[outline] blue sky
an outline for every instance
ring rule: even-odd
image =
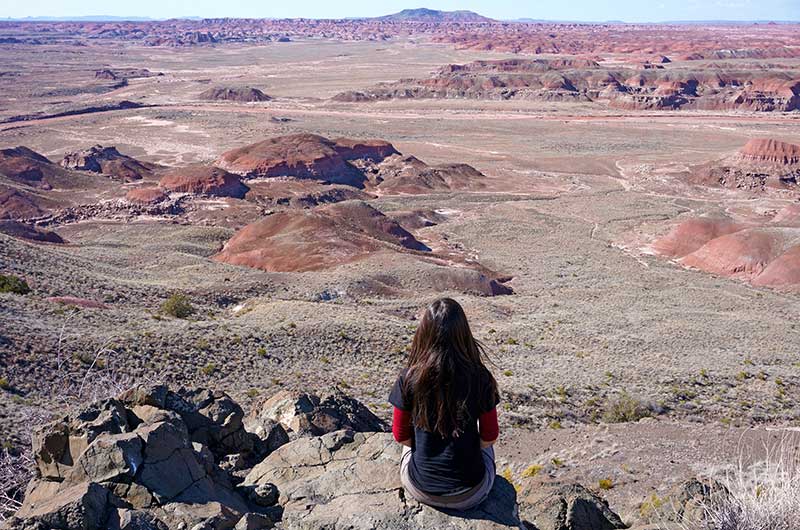
[[[281,0],[222,1],[218,0],[137,0],[133,2],[117,2],[105,0],[0,0],[0,18],[32,16],[73,16],[104,15],[164,18],[186,16],[221,17],[278,17],[335,18],[382,15],[413,7],[426,7],[445,10],[466,9],[497,19],[532,18],[536,19],[593,21],[620,20],[632,22],[678,20],[800,20],[800,0],[552,0],[483,0],[461,1],[435,0]]]

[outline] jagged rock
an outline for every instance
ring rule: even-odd
[[[608,503],[579,484],[550,485],[534,482],[527,485],[519,494],[520,515],[529,530],[611,530],[627,528],[616,513],[609,508]]]
[[[664,497],[653,495],[642,503],[639,510],[641,518],[646,522],[660,524],[673,523],[678,525],[682,528],[701,528],[705,523],[705,507],[724,501],[729,495],[727,488],[716,480],[704,478],[693,478],[673,487]]]
[[[153,164],[142,162],[121,153],[114,147],[104,147],[100,145],[96,145],[89,148],[78,151],[67,153],[59,164],[65,168],[94,172],[117,177],[126,182],[132,182],[152,175],[152,171],[157,167]]]
[[[275,505],[278,501],[279,496],[279,492],[276,486],[270,483],[263,483],[250,486],[243,488],[248,493],[248,497],[251,501],[259,506],[268,507]]]
[[[283,425],[276,421],[261,415],[252,415],[245,418],[245,429],[258,436],[263,442],[263,447],[268,453],[289,442],[290,438]]]
[[[132,480],[142,464],[142,439],[135,433],[126,433],[117,435],[99,435],[82,453],[71,468],[64,481],[64,485],[79,484],[85,482],[104,482],[128,480]]]
[[[499,476],[488,500],[478,507],[455,516],[422,505],[406,497],[399,480],[400,447],[388,433],[356,433],[352,431],[338,431],[319,437],[301,438],[281,447],[253,469],[245,480],[246,485],[275,484],[280,492],[280,502],[284,510],[281,525],[288,530],[314,529],[325,528],[331,530],[345,529],[356,530],[476,529],[521,528],[521,523],[517,517],[515,488]]]
[[[55,495],[37,498],[37,502],[30,502],[26,500],[26,504],[7,525],[8,530],[101,530],[107,528],[106,523],[111,508],[109,491],[104,487],[96,483],[83,483],[61,490]]]
[[[261,425],[270,420],[280,423],[296,436],[310,435],[316,436],[343,429],[348,429],[358,432],[374,432],[387,430],[387,425],[360,402],[337,390],[321,397],[311,394],[282,391],[264,401],[248,419],[250,425]]]
[[[138,510],[133,510],[123,509],[118,511],[118,522],[119,530],[170,530],[165,524],[149,512]]]
[[[259,530],[263,529],[274,528],[274,522],[268,516],[256,513],[249,513],[244,515],[236,525],[234,530]]]

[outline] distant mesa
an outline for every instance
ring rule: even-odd
[[[204,100],[215,101],[252,102],[259,102],[270,101],[272,98],[258,89],[250,87],[212,87],[200,93],[199,97]]]
[[[89,171],[119,178],[125,182],[131,182],[152,176],[152,172],[157,166],[153,164],[142,162],[121,153],[113,146],[107,147],[96,145],[89,148],[73,152],[67,153],[59,164],[66,169]]]
[[[243,198],[249,189],[241,182],[238,176],[217,167],[208,165],[195,165],[168,171],[161,179],[159,183],[160,187],[170,192],[176,192],[223,197]]]
[[[397,13],[379,17],[378,20],[392,22],[412,22],[435,23],[490,23],[495,20],[480,15],[474,12],[466,10],[447,11],[443,11],[424,8],[416,9],[405,9]]]
[[[334,96],[332,100],[343,102],[364,102],[400,99],[448,98],[453,99],[509,100],[516,99],[540,101],[593,102],[616,108],[636,110],[677,110],[681,109],[714,110],[789,111],[800,109],[800,80],[787,78],[783,73],[752,69],[664,69],[663,64],[644,62],[635,67],[616,65],[604,66],[591,56],[562,59],[525,59],[481,60],[463,64],[453,64],[442,67],[429,78],[405,79],[360,90],[347,91]]]
[[[127,192],[125,199],[129,202],[140,205],[150,205],[159,203],[169,198],[167,194],[162,189],[155,187],[147,187],[145,188],[139,188],[133,189]]]
[[[292,210],[276,213],[243,228],[228,241],[221,252],[213,258],[218,261],[236,265],[242,265],[272,272],[304,272],[324,269],[359,260],[381,249],[400,251],[429,251],[430,249],[416,239],[409,232],[374,208],[361,201],[349,201],[307,210]]]
[[[766,138],[760,138],[748,141],[739,151],[739,156],[746,160],[783,166],[790,165],[800,165],[800,145],[788,143],[774,139]]]
[[[800,145],[793,144],[773,139],[763,138],[749,140],[736,154],[711,162],[692,167],[687,178],[690,183],[708,186],[719,187],[755,192],[764,192],[768,190],[796,190],[800,179]]]
[[[20,239],[32,241],[58,244],[62,244],[66,242],[59,235],[54,232],[40,229],[32,225],[15,220],[6,220],[0,220],[0,233]]]

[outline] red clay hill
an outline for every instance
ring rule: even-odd
[[[797,191],[800,178],[800,145],[793,144],[769,138],[751,139],[736,154],[711,162],[693,167],[688,177],[689,183],[757,192],[763,192],[769,190],[784,190]]]
[[[726,216],[693,218],[678,224],[668,234],[654,242],[652,247],[658,254],[675,259],[681,264],[718,275],[750,281],[753,285],[800,291],[800,215],[800,205],[795,203],[788,205],[771,218],[760,223],[748,222],[737,222]]]
[[[170,170],[158,181],[161,188],[170,192],[175,192],[226,197],[243,198],[249,189],[242,183],[238,176],[217,167],[206,165],[196,165]]]
[[[401,251],[411,250],[424,252],[430,250],[396,222],[390,219],[374,208],[361,201],[350,201],[308,210],[290,210],[271,215],[242,229],[226,243],[222,251],[213,258],[223,262],[277,272],[299,272],[319,270],[365,258],[370,254],[382,249]]]
[[[484,175],[470,166],[459,164],[431,166],[412,156],[403,156],[391,143],[381,140],[359,140],[340,138],[333,140],[315,134],[297,134],[272,138],[247,146],[226,152],[216,161],[216,165],[247,179],[259,178],[290,177],[300,179],[311,179],[330,184],[342,184],[361,189],[375,190],[384,193],[424,193],[465,189],[482,189]]]

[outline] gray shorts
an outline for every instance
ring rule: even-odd
[[[403,486],[410,496],[421,503],[435,507],[456,510],[465,510],[477,506],[487,498],[493,486],[496,474],[495,456],[493,447],[484,448],[481,450],[486,472],[483,481],[469,490],[453,495],[438,496],[428,494],[418,489],[411,481],[408,469],[412,454],[412,449],[404,445],[402,457],[400,473]]]

